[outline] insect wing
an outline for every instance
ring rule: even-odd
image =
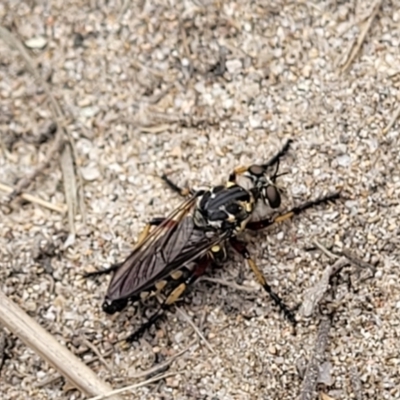
[[[219,240],[216,236],[210,238],[202,231],[196,228],[192,218],[189,214],[195,203],[196,197],[192,197],[168,216],[166,220],[152,231],[142,243],[136,248],[115,273],[111,280],[106,296],[106,300],[112,301],[135,296],[183,265],[192,261],[205,253]]]

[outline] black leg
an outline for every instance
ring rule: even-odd
[[[102,275],[104,274],[108,274],[114,271],[120,267],[123,263],[121,262],[119,263],[117,263],[113,264],[109,267],[103,270],[100,270],[83,274],[84,279],[85,278]]]
[[[298,206],[293,207],[292,209],[283,214],[273,218],[270,218],[257,221],[252,221],[247,224],[245,228],[252,230],[258,230],[263,229],[267,227],[276,223],[281,222],[294,216],[299,214],[307,209],[311,208],[315,206],[335,200],[340,198],[340,192],[335,192],[328,195],[317,199],[306,202]]]
[[[259,176],[263,175],[269,167],[279,162],[280,158],[286,154],[292,142],[293,141],[289,139],[284,145],[281,150],[268,161],[264,164],[260,165],[253,165],[246,167],[237,167],[229,176],[229,182],[236,182],[236,176],[244,173],[245,172],[249,171],[252,175]],[[276,170],[275,175],[276,178],[277,171]]]
[[[293,140],[290,139],[286,141],[286,142],[280,151],[268,161],[267,162],[261,166],[266,169],[267,168],[270,166],[271,166],[278,162],[280,158],[286,154],[290,147],[291,143],[293,143]]]
[[[229,240],[234,249],[246,259],[248,264],[254,273],[259,283],[270,296],[271,298],[284,314],[287,319],[291,322],[294,327],[296,326],[295,316],[292,310],[290,310],[279,296],[275,293],[267,282],[264,276],[255,263],[251,258],[249,253],[244,243],[241,242],[234,237]]]
[[[156,312],[150,317],[148,321],[140,326],[140,328],[126,338],[125,341],[129,343],[136,341],[158,320],[164,315],[165,310],[169,308],[173,304],[177,302],[184,294],[187,290],[189,286],[193,284],[200,276],[204,274],[207,268],[212,262],[212,257],[208,254],[199,260],[194,270],[190,273],[189,277],[182,276],[181,278],[176,280],[174,287],[169,293],[164,301],[160,306]]]
[[[179,194],[183,197],[185,197],[194,193],[195,192],[191,189],[187,188],[182,188],[177,185],[172,181],[164,174],[161,177],[167,184],[172,190]]]

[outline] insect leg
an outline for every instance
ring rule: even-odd
[[[279,296],[272,290],[271,286],[267,283],[265,278],[263,274],[257,266],[255,262],[251,259],[250,255],[244,243],[240,241],[234,237],[230,238],[230,242],[234,249],[246,259],[248,264],[254,273],[259,283],[270,296],[275,303],[281,310],[294,327],[296,324],[295,316],[292,310],[290,310]]]
[[[125,339],[125,341],[130,343],[139,339],[147,329],[149,329],[164,313],[167,308],[179,300],[184,294],[187,290],[189,286],[195,282],[200,276],[204,274],[207,268],[212,262],[212,257],[208,253],[200,259],[193,270],[188,277],[182,276],[180,279],[176,280],[176,286],[171,290],[166,298],[155,313],[151,316],[147,322],[141,325],[139,329]]]
[[[279,152],[268,161],[264,164],[262,165],[265,169],[268,167],[273,165],[278,162],[280,158],[286,154],[289,149],[290,145],[294,141],[290,139],[286,141],[286,142]]]
[[[192,189],[188,188],[182,188],[177,185],[172,181],[164,174],[161,177],[167,184],[171,189],[179,194],[184,197],[185,197],[194,193],[194,192]]]
[[[86,278],[101,275],[110,273],[114,271],[120,267],[123,263],[121,262],[113,264],[111,266],[103,270],[101,270],[90,272],[83,274],[83,277]]]
[[[285,155],[289,148],[292,142],[289,138],[280,151],[276,154],[268,161],[264,164],[260,165],[252,165],[247,167],[243,167],[243,166],[235,168],[233,172],[229,176],[229,182],[236,182],[236,176],[242,174],[247,171],[255,175],[260,175],[264,174],[267,168],[279,162],[280,158]]]
[[[277,217],[265,219],[257,221],[253,221],[249,222],[246,226],[247,229],[255,230],[259,230],[293,217],[293,216],[298,215],[305,210],[321,204],[325,203],[329,201],[338,199],[340,196],[340,192],[335,192],[326,196],[313,200],[304,203],[294,207],[285,213],[277,216]]]

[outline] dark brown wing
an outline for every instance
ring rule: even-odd
[[[136,296],[175,270],[206,253],[210,248],[222,239],[216,234],[210,237],[194,226],[192,218],[189,214],[195,203],[197,197],[192,197],[170,214],[164,222],[153,230],[143,242],[130,255],[112,277],[105,300],[113,301]]]

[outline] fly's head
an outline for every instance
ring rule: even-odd
[[[250,179],[252,188],[251,190],[257,200],[260,199],[266,204],[270,206],[273,209],[278,209],[281,205],[281,195],[282,189],[280,189],[276,183],[277,178],[287,173],[278,174],[279,162],[278,163],[275,172],[271,175],[267,174],[267,167],[262,165],[253,165],[243,174],[246,178]]]
[[[244,188],[235,184],[229,183],[225,186],[216,186],[206,192],[198,199],[194,213],[194,221],[197,226],[205,229],[218,230],[225,232],[241,232],[250,218],[255,206],[255,199],[252,193],[248,191]]]

